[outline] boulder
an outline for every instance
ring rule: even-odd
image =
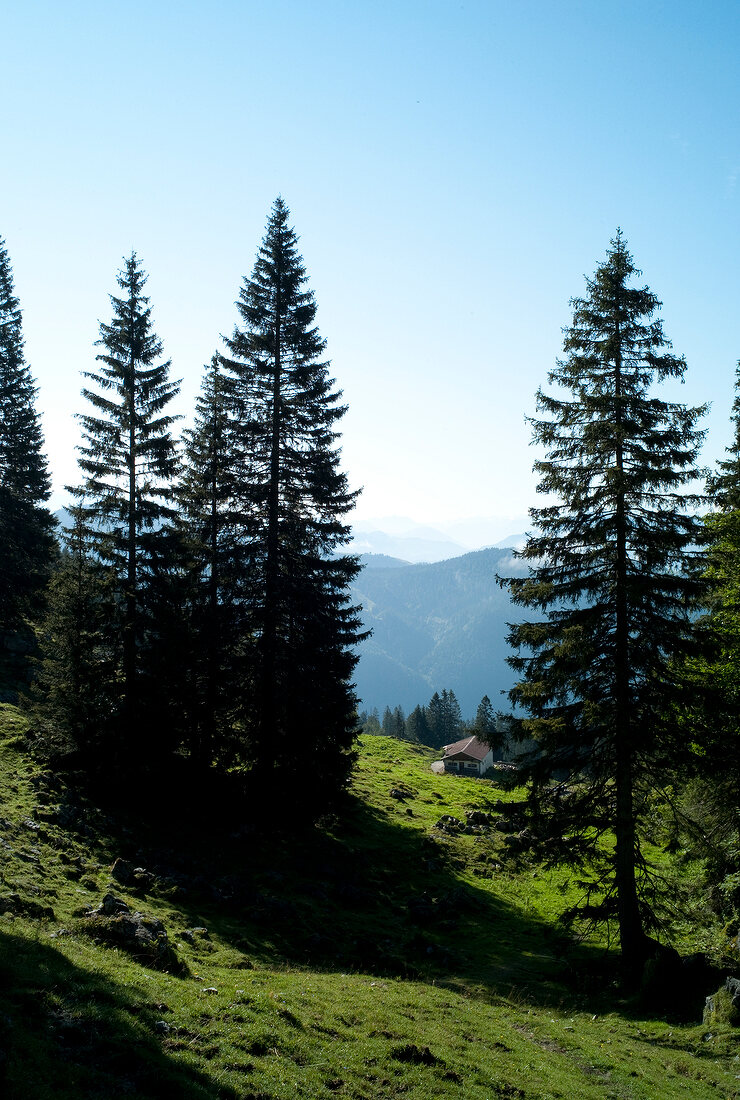
[[[169,941],[166,929],[161,921],[140,912],[132,912],[127,903],[110,893],[103,898],[99,908],[89,911],[83,916],[81,930],[112,946],[116,946],[154,968],[179,972],[184,969]]]
[[[487,826],[491,824],[492,819],[492,815],[485,811],[478,809],[466,811],[466,818],[468,826]]]
[[[131,864],[121,858],[117,858],[112,865],[110,873],[112,878],[120,884],[126,886],[131,884],[133,876],[133,869]]]
[[[703,1017],[704,1024],[714,1026],[718,1024],[740,1025],[740,980],[734,977],[728,977],[721,988],[706,998]]]
[[[142,867],[134,867],[128,862],[119,857],[115,860],[110,872],[112,879],[131,890],[138,890],[145,892],[151,888],[155,881],[155,875]]]

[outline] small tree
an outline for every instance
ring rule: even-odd
[[[370,735],[378,735],[382,733],[378,712],[377,708],[373,708],[369,713],[363,710],[358,717],[358,723],[363,733]]]
[[[481,740],[492,744],[497,738],[497,728],[496,715],[489,697],[484,695],[477,709],[472,729],[475,735]]]
[[[513,602],[545,615],[511,627],[510,640],[517,652],[509,661],[522,678],[509,695],[530,715],[520,723],[524,734],[535,738],[539,749],[531,761],[532,807],[552,825],[551,857],[599,869],[589,889],[587,912],[595,917],[617,917],[624,965],[634,973],[651,948],[645,931],[655,924],[655,881],[640,846],[652,792],[685,752],[680,730],[667,717],[677,662],[693,645],[692,610],[704,587],[696,571],[700,524],[693,512],[701,499],[686,489],[699,473],[695,462],[702,434],[695,427],[704,410],[662,400],[651,391],[654,383],[684,375],[685,362],[666,351],[670,346],[655,315],[660,303],[648,288],[629,285],[638,272],[619,232],[581,299],[572,300],[573,321],[564,338],[565,357],[548,377],[566,396],[537,393],[540,418],[531,420],[534,440],[547,452],[534,466],[541,478],[538,487],[551,501],[529,512],[539,532],[530,536],[520,556],[531,563],[530,576],[508,580]],[[553,775],[569,783],[567,797],[556,797]],[[603,842],[611,834],[616,838],[613,853]]]
[[[42,632],[42,658],[35,692],[37,709],[46,733],[48,748],[77,749],[85,762],[100,754],[110,721],[118,706],[118,651],[115,638],[116,608],[116,584],[88,545],[81,508],[73,508],[71,526],[64,535],[62,556],[50,582],[48,604]]]
[[[11,659],[10,638],[21,630],[26,619],[38,615],[43,605],[43,595],[55,553],[54,521],[45,504],[51,494],[39,415],[36,409],[36,389],[25,357],[20,305],[15,295],[11,264],[4,241],[0,238],[0,576],[0,697],[14,698],[16,689],[27,673]],[[11,650],[16,653],[23,648],[16,643]]]

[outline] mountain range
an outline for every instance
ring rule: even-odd
[[[389,555],[410,563],[436,562],[460,556],[485,547],[511,545],[522,539],[521,535],[510,536],[510,532],[524,529],[528,522],[526,515],[505,518],[480,517],[462,521],[441,523],[430,526],[420,524],[406,517],[393,516],[355,520],[352,525],[352,539],[348,548],[351,552],[362,555],[375,554]]]
[[[353,526],[353,540],[346,549],[359,554],[364,567],[352,587],[352,600],[362,607],[362,624],[373,634],[358,646],[360,659],[354,677],[362,709],[402,706],[407,713],[417,704],[426,704],[434,692],[452,688],[460,702],[463,717],[472,718],[483,695],[488,695],[496,709],[507,707],[503,694],[515,681],[507,662],[506,624],[522,614],[511,606],[506,590],[497,583],[496,576],[521,575],[527,568],[512,555],[512,547],[522,544],[524,535],[512,535],[495,546],[470,552],[436,528],[423,527],[401,519],[392,518]],[[70,515],[64,508],[54,514],[60,526],[70,523]],[[495,533],[495,528],[477,525],[477,534]]]
[[[483,695],[488,695],[496,709],[505,709],[508,701],[501,695],[512,686],[515,676],[505,661],[509,652],[506,623],[521,617],[521,611],[512,607],[507,591],[497,583],[496,576],[523,575],[527,567],[506,547],[492,547],[438,562],[412,564],[385,556],[363,555],[364,568],[353,585],[352,597],[362,608],[363,624],[374,633],[359,646],[360,661],[355,671],[355,682],[363,709],[402,706],[407,713],[418,703],[427,703],[434,692],[452,688],[458,698],[464,717],[472,717]]]

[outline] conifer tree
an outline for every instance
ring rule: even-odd
[[[624,968],[633,975],[652,948],[647,934],[655,920],[653,881],[640,844],[652,790],[684,753],[684,739],[668,715],[676,661],[690,650],[693,636],[691,612],[704,587],[697,573],[699,522],[694,513],[700,499],[690,491],[702,434],[696,426],[704,410],[661,399],[653,390],[655,383],[684,376],[685,361],[671,354],[658,317],[659,301],[647,287],[632,287],[630,280],[639,275],[620,232],[581,298],[572,301],[573,322],[565,332],[564,357],[548,377],[563,395],[537,392],[539,417],[531,420],[534,441],[544,447],[545,457],[535,463],[539,486],[551,501],[529,512],[537,529],[519,555],[530,563],[530,577],[509,579],[512,601],[541,615],[511,628],[509,640],[518,652],[509,661],[522,677],[509,696],[530,715],[521,722],[522,735],[535,738],[538,748],[530,762],[532,808],[553,827],[549,858],[600,867],[600,876],[588,887],[586,911],[594,918],[617,918]],[[554,774],[569,787],[562,798],[551,782]],[[601,840],[611,834],[616,838],[613,852]]]
[[[251,674],[244,686],[245,757],[267,786],[279,767],[280,783],[319,808],[345,784],[352,758],[351,745],[357,724],[351,677],[357,658],[352,648],[361,637],[358,610],[350,604],[349,585],[361,567],[357,558],[336,552],[348,540],[349,528],[343,521],[356,499],[341,468],[336,426],[345,411],[323,356],[326,346],[315,325],[316,307],[285,204],[279,197],[273,206],[251,279],[245,279],[237,302],[240,322],[226,343],[228,354],[221,362],[233,383],[241,434],[240,537],[245,547],[246,583],[242,602],[250,617],[243,634],[252,641]]]
[[[454,691],[443,688],[441,695],[437,692],[434,693],[426,709],[426,714],[430,738],[428,743],[435,748],[441,748],[445,745],[453,743],[461,737],[463,728],[460,706]]]
[[[714,899],[735,909],[732,920],[740,910],[740,887],[737,882],[737,857],[740,822],[738,807],[740,788],[740,740],[737,717],[740,707],[740,367],[738,363],[732,416],[733,438],[715,472],[708,478],[707,493],[711,509],[706,519],[705,577],[709,587],[706,615],[699,619],[697,635],[702,644],[680,667],[684,691],[677,703],[678,720],[683,720],[689,737],[701,748],[696,771],[702,793],[696,802],[707,825],[703,830],[703,855],[708,856],[707,869],[716,882],[724,878],[726,884],[711,893]]]
[[[101,749],[100,739],[104,737],[118,704],[117,676],[119,665],[115,635],[116,611],[116,582],[92,551],[87,538],[81,507],[71,508],[71,526],[64,532],[62,556],[50,582],[48,604],[42,631],[42,659],[35,689],[37,710],[46,734],[47,750],[77,748],[87,764]]]
[[[477,709],[473,725],[473,731],[477,737],[484,741],[492,741],[496,736],[496,716],[490,698],[486,695],[484,695]]]
[[[429,733],[429,737],[428,744],[434,748],[439,748],[446,743],[445,736],[444,707],[439,693],[435,691],[426,708],[427,725]]]
[[[188,662],[189,739],[191,750],[205,765],[216,757],[223,763],[233,762],[234,685],[244,681],[244,641],[248,578],[245,546],[238,536],[241,515],[236,509],[240,494],[241,450],[243,446],[235,417],[232,378],[224,374],[218,356],[213,356],[204,376],[193,428],[186,431],[183,475],[179,492],[190,573],[188,597],[190,652]]]
[[[144,737],[145,729],[138,699],[147,649],[157,645],[153,603],[160,618],[163,614],[162,591],[173,512],[171,501],[178,460],[170,429],[176,418],[165,411],[180,385],[169,380],[169,361],[161,361],[162,345],[152,328],[149,299],[143,292],[147,277],[133,252],[118,275],[121,297],[110,295],[113,313],[110,324],[100,323],[98,370],[83,373],[96,387],[82,390],[95,412],[78,415],[84,432],[78,461],[86,481],[71,490],[79,500],[84,536],[98,559],[107,565],[120,588],[120,649],[123,686],[121,703],[127,738]]]
[[[15,295],[11,264],[4,241],[0,238],[0,576],[0,690],[10,698],[13,694],[18,670],[8,668],[7,643],[28,616],[39,612],[54,553],[54,521],[45,504],[51,493],[39,416],[36,407],[36,389],[25,357],[20,304]]]
[[[373,708],[369,713],[363,710],[358,717],[358,723],[363,733],[369,735],[378,735],[382,733],[378,710],[377,708]]]
[[[430,730],[425,706],[417,705],[411,712],[406,721],[406,734],[409,740],[424,744],[430,744]]]

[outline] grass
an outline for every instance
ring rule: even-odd
[[[6,705],[0,712],[0,1094],[10,1100],[126,1097],[243,1100],[326,1097],[494,1100],[498,1097],[639,1100],[740,1096],[740,1044],[729,1026],[710,1033],[697,1020],[692,1025],[649,1016],[617,998],[609,982],[608,954],[600,943],[574,945],[562,936],[555,921],[573,890],[566,877],[513,858],[500,830],[450,836],[435,827],[444,813],[464,821],[466,810],[493,808],[520,798],[481,780],[433,775],[430,750],[382,738],[364,739],[354,782],[354,803],[343,822],[296,837],[280,832],[280,808],[259,828],[246,828],[190,794],[178,811],[176,797],[143,820],[87,802],[25,756],[23,717]],[[179,965],[160,971],[109,942],[85,912],[109,893],[165,925]],[[125,887],[110,874],[117,857],[152,873]]]

